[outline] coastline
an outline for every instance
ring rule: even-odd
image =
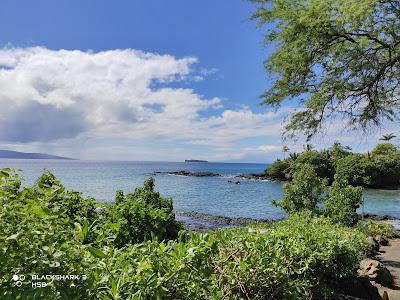
[[[286,218],[268,219],[261,219],[241,217],[229,217],[198,212],[194,211],[190,211],[177,210],[175,213],[177,219],[182,222],[184,226],[187,230],[192,231],[201,232],[220,228],[233,227],[245,227],[251,224],[258,223],[270,224],[284,219]],[[389,215],[382,215],[367,213],[359,214],[360,219],[368,219],[376,221],[388,221],[392,222],[400,219]]]

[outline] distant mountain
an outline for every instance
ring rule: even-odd
[[[0,160],[1,158],[14,159],[47,159],[68,160],[74,160],[71,158],[64,157],[52,155],[40,153],[27,153],[14,151],[4,150],[0,150]]]
[[[190,159],[189,160],[185,160],[185,162],[209,162],[205,160],[200,160]]]

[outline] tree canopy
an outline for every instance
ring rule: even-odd
[[[400,1],[396,0],[252,0],[259,5],[253,17],[262,25],[269,24],[265,43],[273,42],[275,49],[265,62],[266,69],[273,75],[274,85],[262,95],[264,103],[272,105],[279,105],[286,99],[297,100],[301,105],[292,115],[285,131],[289,135],[299,131],[305,133],[309,139],[328,121],[339,117],[345,119],[352,128],[367,128],[373,125],[380,125],[383,121],[396,120],[400,105]]]

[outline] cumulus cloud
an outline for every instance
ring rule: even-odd
[[[189,144],[210,145],[221,147],[243,138],[269,135],[278,136],[280,132],[280,115],[272,112],[255,113],[245,106],[236,109],[223,109],[223,101],[218,97],[207,99],[188,88],[169,87],[169,83],[190,80],[198,76],[202,77],[215,73],[216,69],[203,69],[196,74],[192,67],[198,60],[193,57],[176,58],[172,56],[147,53],[131,49],[96,52],[85,52],[77,50],[52,50],[41,47],[29,48],[5,48],[0,50],[0,141],[14,143],[47,142],[63,139],[86,138],[118,138],[132,140],[164,139],[170,141],[178,140]]]

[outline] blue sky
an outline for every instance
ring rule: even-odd
[[[155,160],[179,161],[190,158],[224,161],[265,162],[282,156],[280,130],[284,117],[291,108],[285,105],[279,112],[259,104],[259,95],[269,87],[269,79],[263,68],[263,61],[272,50],[272,45],[263,45],[263,29],[257,28],[257,24],[249,19],[255,6],[248,1],[237,0],[171,1],[113,1],[95,0],[33,1],[7,0],[2,2],[0,21],[2,32],[0,36],[0,79],[0,104],[6,108],[0,118],[0,148],[27,151],[40,151],[86,159]],[[348,135],[343,141],[360,150],[372,143],[367,139],[355,144]],[[317,141],[321,147],[332,141],[331,137]],[[293,144],[292,149],[300,148],[299,144]]]

